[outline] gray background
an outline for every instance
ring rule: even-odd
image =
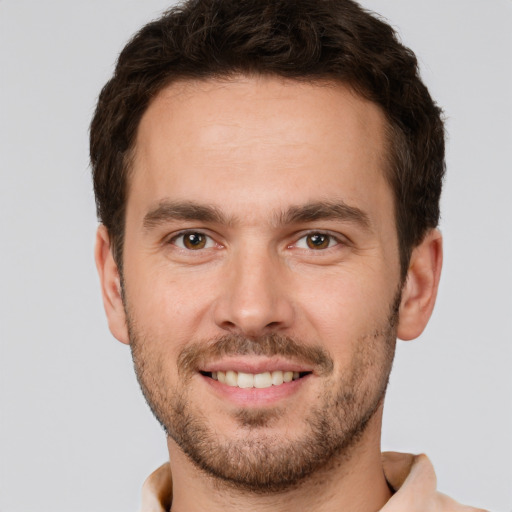
[[[88,165],[88,126],[98,92],[111,73],[116,56],[128,38],[141,24],[157,16],[169,3],[162,0],[105,0],[71,1],[0,0],[0,209],[1,228],[0,279],[0,510],[4,512],[135,511],[143,479],[167,457],[164,436],[141,397],[133,374],[128,348],[112,339],[106,326],[93,259],[93,243],[96,224]],[[512,342],[512,209],[510,205],[512,157],[512,1],[504,0],[365,0],[362,4],[385,15],[419,56],[424,80],[447,113],[449,171],[444,194],[442,227],[445,237],[445,266],[437,308],[426,332],[418,341],[399,344],[386,407],[383,440],[384,449],[429,453],[435,465],[440,489],[464,502],[506,512],[512,511]]]

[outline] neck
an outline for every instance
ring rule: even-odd
[[[332,512],[342,510],[348,510],[360,512],[374,512],[383,507],[391,495],[382,468],[380,446],[380,433],[382,414],[382,406],[369,423],[363,435],[348,453],[342,453],[326,467],[301,482],[294,488],[274,494],[257,494],[239,490],[205,474],[202,470],[198,469],[172,440],[168,440],[169,451],[173,481],[173,493],[172,512],[197,512],[207,510],[211,512],[227,512],[243,510],[253,512],[283,512],[312,509],[316,512]]]

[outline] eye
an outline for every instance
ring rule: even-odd
[[[341,242],[333,236],[325,233],[313,232],[315,233],[310,233],[302,237],[296,242],[295,247],[303,249],[320,250],[327,249],[334,246],[339,244]]]
[[[211,248],[215,246],[215,243],[212,238],[200,232],[188,231],[179,234],[171,239],[170,242],[177,247],[182,249],[194,251]]]

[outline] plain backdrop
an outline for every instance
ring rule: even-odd
[[[97,227],[88,161],[88,126],[99,90],[111,74],[116,57],[131,34],[171,4],[162,0],[0,0],[0,217],[1,221],[0,282],[0,512],[109,512],[137,510],[142,480],[167,457],[164,436],[141,396],[133,372],[129,349],[112,338],[106,326],[93,259],[94,232]],[[442,231],[445,237],[445,265],[437,307],[428,329],[416,342],[400,342],[385,409],[383,449],[428,453],[436,467],[439,488],[462,502],[504,512],[512,511],[512,191],[512,0],[364,0],[363,5],[384,15],[418,56],[424,80],[446,113],[448,134],[448,172],[443,199]]]

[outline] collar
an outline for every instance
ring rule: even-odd
[[[384,452],[382,456],[383,469],[388,483],[395,493],[387,503],[379,512],[485,512],[484,510],[460,505],[449,497],[436,491],[437,482],[433,466],[426,455],[416,455],[393,452]],[[142,489],[141,512],[169,512],[172,499],[172,477],[169,463],[165,463],[152,473],[145,482]]]

